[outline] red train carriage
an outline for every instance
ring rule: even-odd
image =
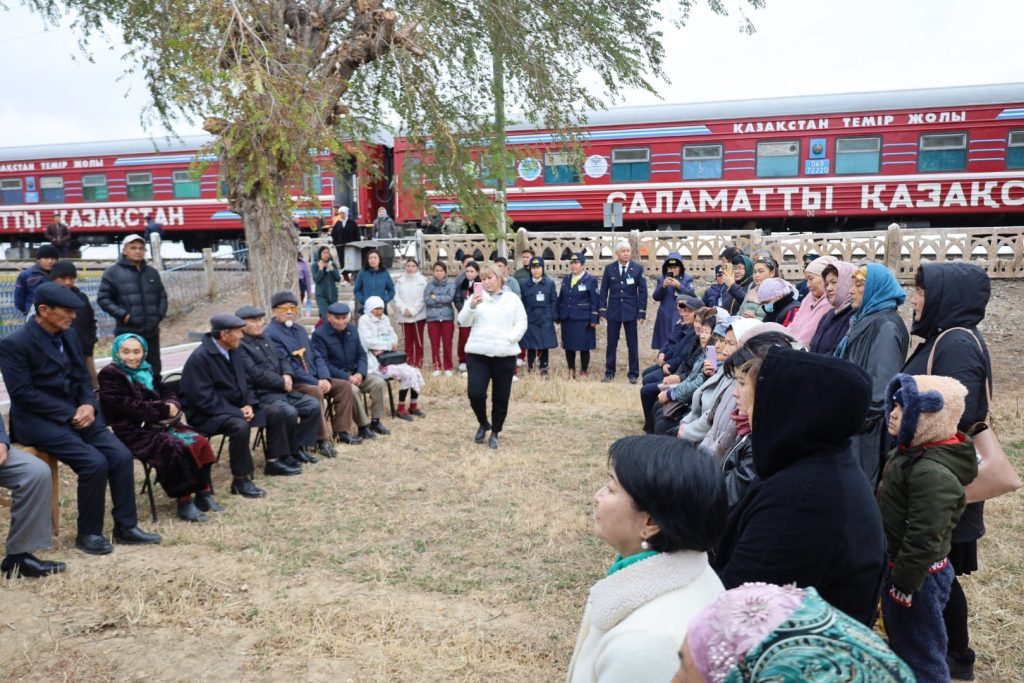
[[[10,148],[0,149],[0,239],[17,246],[42,241],[42,231],[58,211],[80,244],[105,244],[116,240],[119,235],[143,230],[148,213],[164,226],[165,239],[183,241],[189,251],[222,243],[237,245],[244,241],[240,216],[230,211],[221,194],[217,164],[207,167],[199,178],[192,177],[190,166],[210,137],[192,136],[177,140],[155,141],[146,139]],[[387,205],[390,190],[387,181],[372,178],[361,168],[340,176],[329,156],[318,157],[315,171],[304,179],[303,195],[317,197],[320,205],[296,209],[293,215],[303,228],[312,225],[317,218],[330,215],[333,205],[348,204],[357,220],[372,221],[379,205]],[[367,143],[369,158],[390,163],[390,139]]]
[[[1000,85],[832,95],[694,104],[618,108],[590,114],[583,138],[584,164],[573,163],[550,131],[523,126],[509,127],[508,142],[524,154],[506,198],[513,223],[537,229],[600,229],[607,204],[621,204],[625,228],[688,228],[757,226],[768,229],[856,229],[900,222],[919,226],[1020,224],[1024,215],[1024,84]],[[399,139],[395,148],[397,170],[413,152]],[[409,221],[419,217],[400,203],[398,219]],[[454,202],[437,196],[432,201],[445,213]]]

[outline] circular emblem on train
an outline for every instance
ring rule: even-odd
[[[584,170],[587,176],[593,178],[600,178],[607,174],[609,165],[607,160],[604,156],[598,155],[592,155],[586,158],[584,165]]]
[[[539,178],[542,172],[542,163],[535,158],[528,157],[521,160],[518,165],[518,174],[521,179],[528,182],[533,181]]]

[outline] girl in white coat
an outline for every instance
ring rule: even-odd
[[[708,562],[707,551],[715,546],[725,525],[727,505],[720,473],[712,458],[699,452],[693,445],[668,437],[646,435],[621,438],[609,448],[609,481],[595,494],[594,533],[618,553],[606,577],[592,586],[567,676],[569,683],[634,683],[642,681],[669,681],[678,668],[678,650],[691,618],[725,589]]]
[[[404,348],[409,366],[422,368],[424,348],[424,333],[426,322],[426,317],[424,293],[427,285],[427,278],[420,273],[418,261],[414,258],[407,258],[405,265],[405,272],[396,280],[394,302],[397,313],[397,320],[402,326],[404,341]]]

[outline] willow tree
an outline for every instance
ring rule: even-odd
[[[489,167],[505,174],[511,163],[494,122],[495,99],[506,101],[518,118],[572,134],[582,109],[597,108],[626,88],[653,90],[649,79],[662,74],[661,7],[646,0],[307,0],[22,0],[54,21],[69,13],[85,45],[111,23],[123,32],[129,68],[143,72],[152,100],[152,111],[171,128],[178,120],[200,120],[215,137],[209,151],[218,158],[230,208],[243,218],[256,299],[265,303],[272,291],[293,286],[296,240],[291,225],[291,195],[311,168],[313,152],[356,153],[360,150],[341,141],[362,139],[372,130],[395,121],[414,143],[424,146],[433,184],[458,195],[470,218],[486,225],[493,204],[473,179],[470,145],[485,149]],[[699,0],[664,0],[682,23]],[[764,0],[732,0],[740,10],[762,6]],[[706,0],[713,11],[726,14],[724,0]],[[740,30],[750,29],[743,15]]]

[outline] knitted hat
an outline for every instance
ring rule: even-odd
[[[58,250],[53,246],[49,244],[44,244],[38,248],[36,255],[36,259],[50,258],[55,259],[59,259],[60,255]]]
[[[967,389],[957,380],[949,377],[929,375],[910,375],[899,373],[891,380],[886,391],[886,418],[887,422],[895,404],[899,404],[903,410],[902,419],[897,436],[897,447],[909,448],[939,441],[953,437],[957,432],[957,425],[964,411]]]
[[[780,278],[768,278],[761,282],[757,290],[758,299],[763,303],[769,303],[780,299],[791,293],[792,289],[788,282]]]

